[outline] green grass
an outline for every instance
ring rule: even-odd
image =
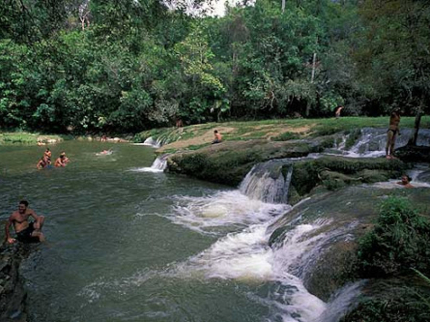
[[[258,139],[270,136],[270,133],[277,132],[284,132],[273,137],[272,140],[279,141],[311,137],[310,138],[333,134],[341,132],[355,134],[350,137],[355,137],[359,134],[359,130],[364,127],[383,128],[388,128],[389,117],[385,116],[383,117],[343,117],[338,119],[332,118],[310,119],[286,119],[240,122],[211,123],[187,126],[182,128],[169,128],[155,129],[139,133],[135,136],[134,141],[139,142],[143,142],[146,138],[151,137],[162,140],[166,143],[170,143],[181,140],[185,140],[204,135],[206,133],[215,129],[225,127],[235,129],[227,133],[222,133],[224,140],[236,141]],[[415,117],[402,117],[400,124],[400,128],[413,128]],[[423,116],[421,122],[421,128],[430,128],[430,116]],[[294,130],[300,128],[305,131],[298,133]]]
[[[26,145],[35,145],[38,141],[45,142],[48,140],[55,140],[60,141],[63,139],[57,135],[41,135],[37,133],[19,132],[7,132],[5,133],[0,133],[0,145],[17,145],[21,144]]]
[[[281,133],[283,134],[271,138],[272,141],[285,141],[299,139],[302,137],[300,134],[291,132],[284,132],[286,133]]]

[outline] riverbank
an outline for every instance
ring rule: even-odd
[[[301,139],[312,139],[337,133],[353,134],[350,137],[351,142],[345,142],[350,145],[361,128],[388,128],[388,117],[345,117],[338,119],[332,118],[310,119],[292,119],[239,122],[211,123],[187,126],[179,128],[167,128],[155,129],[141,132],[135,135],[133,141],[137,143],[143,142],[150,137],[156,142],[158,142],[163,146],[156,152],[161,153],[173,153],[186,150],[195,151],[210,145],[214,136],[212,131],[217,130],[223,135],[223,141],[242,141],[263,140],[271,142],[282,141],[287,141]],[[415,119],[414,117],[402,117],[400,128],[413,128]],[[430,128],[430,116],[423,116],[421,122],[421,129],[426,129]]]
[[[122,137],[109,137],[97,135],[94,136],[90,135],[82,136],[62,135],[50,134],[46,134],[23,132],[18,131],[16,132],[0,132],[0,145],[40,145],[38,146],[51,145],[56,144],[66,140],[91,141],[112,142],[110,143],[128,142],[132,139],[130,135]]]
[[[55,134],[48,135],[36,133],[22,132],[2,132],[0,135],[0,145],[40,145],[55,144],[60,142],[64,140],[64,137],[59,135],[53,135]]]

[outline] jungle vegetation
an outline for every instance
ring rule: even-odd
[[[420,111],[428,112],[430,77],[430,0],[257,0],[253,3],[243,0],[233,7],[227,7],[224,17],[215,17],[196,10],[214,5],[209,1],[186,1],[192,8],[179,0],[2,0],[0,7],[0,130],[16,129],[57,133],[133,133],[154,128],[172,126],[179,118],[185,125],[221,121],[333,116],[335,106],[344,105],[344,115],[378,116],[387,114],[395,106],[402,107],[404,115],[413,115]]]

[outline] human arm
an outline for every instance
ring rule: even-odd
[[[15,239],[11,237],[10,232],[10,227],[13,223],[13,216],[11,215],[5,225],[5,240],[9,243],[11,244],[15,242],[16,241]]]
[[[34,228],[37,229],[41,229],[43,222],[44,218],[45,217],[36,215],[36,214],[32,209],[31,212],[30,211],[29,216],[33,217],[34,221]]]

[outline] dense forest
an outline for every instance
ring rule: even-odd
[[[257,0],[253,3],[245,0],[233,7],[227,7],[224,17],[214,17],[197,10],[203,6],[208,10],[212,4],[207,1],[185,1],[136,0],[2,0],[0,4],[0,128],[65,133],[129,133],[156,127],[171,126],[179,119],[188,124],[216,121],[297,117],[320,117],[331,115],[336,106],[345,105],[344,115],[384,115],[397,105],[405,115],[414,115],[418,110],[429,111],[430,88],[430,0]]]

